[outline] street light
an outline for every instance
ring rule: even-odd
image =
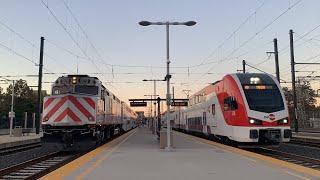
[[[155,94],[153,95],[143,95],[146,96],[150,96],[151,101],[149,102],[151,102],[150,109],[151,107],[150,112],[151,110],[150,114],[151,120],[152,118],[152,96],[156,96],[154,97],[158,96],[160,96]],[[150,130],[152,130],[153,135],[154,134],[153,130],[152,126],[153,128],[153,120],[151,124],[149,120]],[[155,109],[154,111],[156,111]]]
[[[166,27],[166,36],[167,62],[166,60],[167,66],[167,73],[166,77],[167,85],[167,92],[166,96],[167,110],[166,120],[167,122],[167,147],[164,149],[167,151],[172,151],[172,149],[170,139],[170,122],[169,118],[170,112],[170,80],[171,76],[169,73],[169,66],[170,62],[169,55],[169,26],[172,25],[181,25],[192,26],[196,24],[196,22],[195,21],[179,22],[168,22],[170,21],[164,22],[156,22],[142,21],[138,23],[142,26],[157,25],[165,25]]]
[[[157,79],[153,79],[147,80],[148,79],[143,79],[144,82],[149,81],[153,81],[154,83],[154,99],[156,102],[156,96],[159,96],[157,95],[156,94],[156,81],[166,81],[166,79],[161,80]],[[156,118],[156,103],[154,103],[154,118]],[[160,120],[158,117],[158,127],[160,123]],[[155,128],[155,132],[157,132],[156,129],[156,125]]]

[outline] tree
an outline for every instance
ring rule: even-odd
[[[35,98],[35,94],[34,94],[32,89],[29,87],[28,86],[26,81],[21,79],[17,81],[16,80],[14,87],[14,96],[17,97],[25,98],[30,99]],[[12,85],[9,85],[8,89],[7,87],[7,94],[11,95],[12,93]]]
[[[21,80],[16,81],[14,87],[14,110],[17,117],[19,117],[17,116],[23,117],[25,112],[31,113],[36,112],[36,100],[37,102],[36,96],[33,91],[30,87],[28,87],[27,83],[25,80],[19,79]],[[12,85],[9,85],[5,94],[0,94],[0,104],[1,102],[0,111],[0,116],[7,116],[11,108],[12,90]]]
[[[298,85],[296,86],[297,102],[297,103],[301,102],[305,102],[306,108],[308,110],[314,109],[315,107],[316,99],[317,95],[315,92],[307,82],[306,84]],[[293,95],[292,90],[286,87],[283,87],[283,91],[288,105],[288,107],[293,107]]]

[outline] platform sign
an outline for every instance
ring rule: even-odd
[[[130,106],[133,107],[143,107],[147,106],[147,102],[130,102]]]
[[[173,101],[172,103],[171,101],[171,106],[188,106],[188,102],[186,100],[185,102],[181,102]]]

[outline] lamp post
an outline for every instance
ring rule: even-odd
[[[152,80],[143,79],[143,81],[153,81],[154,83],[154,102],[155,100],[154,105],[154,118],[158,117],[156,115],[157,110],[156,112],[156,100],[157,102],[156,97],[159,95],[156,95],[156,81],[166,81],[166,79],[161,80],[157,79],[150,79]],[[155,128],[155,132],[158,132],[156,130],[156,126],[153,128]]]
[[[172,25],[181,25],[192,26],[196,24],[196,22],[195,21],[179,22],[168,22],[170,21],[164,22],[156,22],[142,21],[138,23],[142,26],[157,25],[165,25],[166,27],[166,45],[167,55],[167,59],[166,64],[167,62],[167,73],[166,77],[167,85],[167,92],[166,96],[167,112],[166,118],[167,124],[167,147],[164,149],[167,151],[172,151],[172,149],[170,139],[170,121],[169,117],[170,113],[170,105],[171,101],[170,94],[170,80],[171,76],[169,73],[169,66],[170,62],[169,53],[169,26]]]
[[[151,102],[150,109],[151,107],[150,112],[151,110],[150,114],[150,118],[153,119],[152,116],[152,96],[156,96],[154,97],[158,96],[160,96],[155,94],[153,95],[143,95],[146,96],[150,96],[151,101],[149,102]],[[153,127],[153,120],[151,122],[149,121],[150,129],[150,131],[151,129],[154,134]]]

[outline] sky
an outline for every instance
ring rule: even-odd
[[[274,55],[265,53],[274,51],[272,42],[274,38],[278,38],[278,43],[280,67],[280,77],[283,82],[291,82],[289,42],[289,29],[294,30],[295,62],[316,62],[320,60],[320,12],[317,8],[320,4],[320,0],[223,0],[204,0],[200,1],[190,0],[161,1],[143,0],[130,1],[126,0],[93,0],[89,1],[81,0],[2,0],[0,8],[0,76],[12,76],[5,79],[25,79],[30,86],[37,86],[37,77],[27,77],[27,75],[38,75],[40,36],[45,38],[44,53],[44,65],[43,88],[50,93],[50,83],[54,81],[60,76],[68,74],[86,74],[98,77],[110,91],[126,102],[131,98],[141,98],[154,93],[154,82],[143,82],[142,79],[152,79],[163,80],[166,74],[166,31],[165,26],[140,26],[138,22],[144,20],[155,22],[175,21],[182,22],[193,20],[198,23],[194,26],[170,26],[170,72],[172,76],[170,89],[174,86],[175,98],[186,98],[186,90],[193,94],[207,85],[221,79],[225,74],[235,73],[242,68],[242,59],[250,65],[268,73],[275,74]],[[316,66],[297,65],[296,69],[303,72],[298,72],[296,76],[318,76],[320,67]],[[157,82],[156,87],[157,94],[164,99],[166,92],[166,82]],[[312,81],[312,85],[316,90],[320,81]],[[260,71],[247,67],[247,72],[258,72]],[[5,88],[9,85],[0,81],[0,86]],[[290,87],[291,83],[283,83],[280,85]]]

